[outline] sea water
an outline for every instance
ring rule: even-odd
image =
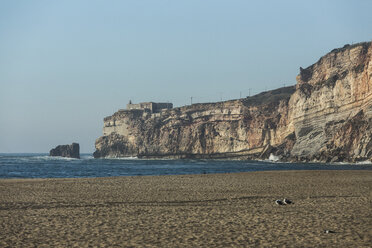
[[[262,171],[285,170],[372,170],[372,164],[369,162],[352,164],[340,163],[329,164],[317,163],[284,163],[280,162],[275,159],[266,161],[232,160],[154,160],[130,158],[118,159],[94,159],[91,154],[82,154],[81,159],[76,159],[57,157],[49,157],[48,154],[0,154],[0,178],[72,178],[95,177],[129,176],[150,175],[171,175],[194,174],[228,173],[243,172]]]

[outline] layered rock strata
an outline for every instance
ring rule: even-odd
[[[372,155],[372,62],[372,51],[371,42],[361,43],[351,46],[347,45],[340,49],[336,49],[324,56],[316,63],[305,69],[301,69],[297,79],[296,91],[291,97],[289,104],[290,111],[289,115],[295,131],[296,142],[289,156],[302,160],[341,161],[354,161],[371,159]]]
[[[264,159],[273,154],[284,160],[299,161],[354,161],[372,159],[372,65],[371,61],[372,55],[371,41],[333,50],[308,68],[300,69],[296,85],[262,93],[252,97],[222,102],[199,104],[164,110],[159,113],[150,113],[144,110],[121,110],[104,119],[103,136],[97,139],[94,157],[123,157],[132,156],[152,158],[221,158]]]
[[[50,150],[50,156],[59,156],[64,157],[75,158],[79,159],[80,157],[80,148],[78,143],[73,143],[70,145],[59,145],[55,148]]]

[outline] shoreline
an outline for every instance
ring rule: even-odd
[[[153,246],[157,247],[182,246],[190,247],[201,246],[246,246],[250,247],[267,246],[312,247],[316,246],[339,247],[368,247],[372,240],[371,208],[372,194],[372,170],[292,170],[288,171],[268,171],[214,174],[151,176],[134,176],[87,178],[0,179],[0,246],[77,246],[81,247],[96,246]],[[291,199],[295,204],[280,206],[275,204],[275,200]],[[335,233],[323,233],[328,229]]]
[[[47,157],[51,159],[81,160],[87,159],[100,160],[133,160],[158,161],[167,160],[171,161],[180,160],[189,161],[187,160],[204,161],[253,161],[259,162],[278,163],[287,163],[310,164],[314,163],[319,164],[372,164],[372,158],[368,158],[360,160],[337,161],[329,162],[321,160],[307,160],[295,159],[295,157],[289,157],[285,159],[281,158],[278,156],[273,155],[271,160],[270,158],[264,159],[256,157],[252,157],[244,158],[234,156],[230,157],[211,157],[210,155],[192,154],[190,155],[195,155],[195,157],[192,156],[188,157],[185,154],[181,155],[160,155],[138,156],[114,156],[94,157],[92,153],[81,153],[81,158],[79,159],[69,157],[57,156],[51,156],[47,153],[0,153],[0,156],[24,155],[32,157],[34,157],[29,155],[32,155],[44,157]]]
[[[313,172],[336,171],[368,171],[372,172],[372,165],[371,168],[365,169],[354,169],[356,168],[348,169],[318,169],[310,170],[306,169],[300,170],[302,169],[284,170],[269,170],[251,171],[231,172],[209,173],[182,174],[162,174],[148,175],[144,174],[134,175],[109,176],[92,177],[88,176],[82,177],[35,177],[13,178],[0,178],[0,182],[3,181],[26,181],[30,180],[34,181],[41,180],[39,181],[56,180],[69,180],[74,179],[72,180],[89,179],[112,179],[144,177],[162,177],[185,176],[195,176],[208,175],[212,176],[221,175],[228,175],[252,173],[271,173],[279,172],[284,173],[289,172],[287,173],[294,172],[309,172],[309,173]],[[342,163],[336,162],[338,163],[332,163],[332,165],[345,165]],[[364,165],[368,166],[372,164],[367,163],[367,164],[363,163],[359,165]],[[284,163],[283,161],[279,163]],[[287,162],[290,163],[292,162]]]

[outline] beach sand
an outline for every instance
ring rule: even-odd
[[[164,176],[147,176],[83,179],[0,179],[0,247],[169,247],[283,247],[370,247],[372,243],[372,171],[276,171],[229,174]],[[280,206],[275,204],[275,200],[284,198],[292,200],[294,204]],[[323,233],[328,229],[335,233]]]

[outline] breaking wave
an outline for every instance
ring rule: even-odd
[[[36,156],[34,157],[30,157],[31,159],[46,160],[46,161],[51,160],[65,160],[63,161],[68,160],[66,161],[75,160],[79,160],[75,158],[62,157],[58,156]]]
[[[139,158],[137,157],[105,157],[101,159],[105,159],[120,160],[136,160]]]
[[[280,160],[278,156],[275,156],[275,155],[271,153],[268,159],[268,161],[273,162],[278,162]]]
[[[356,164],[363,165],[372,165],[372,161],[368,160],[364,160],[366,161],[362,161],[356,162]]]

